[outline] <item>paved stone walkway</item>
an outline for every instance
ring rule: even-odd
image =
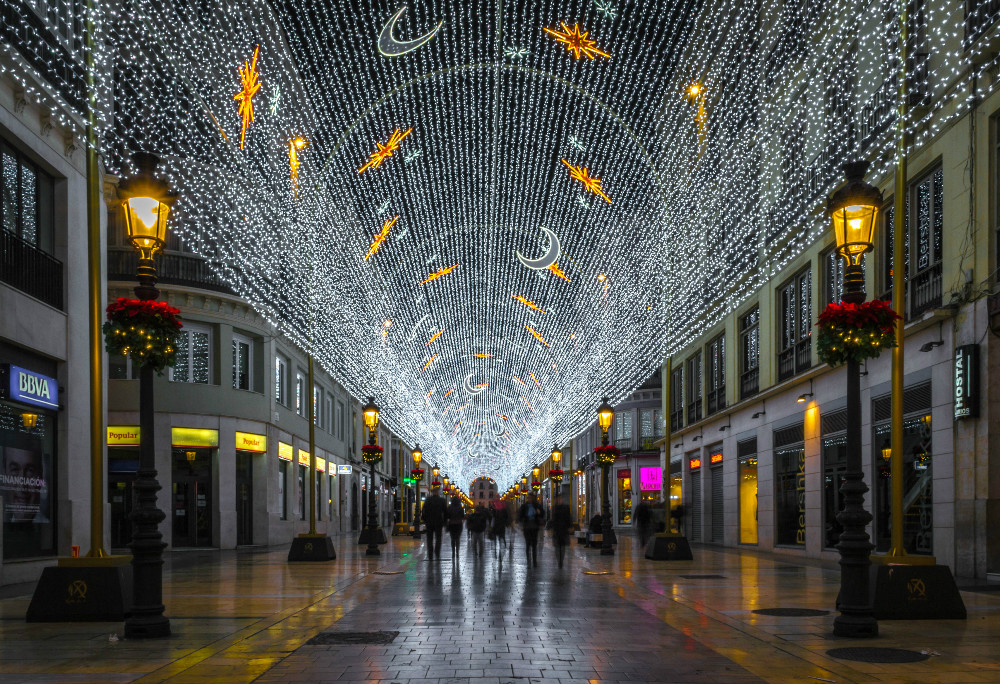
[[[163,640],[129,641],[110,638],[122,631],[119,623],[25,624],[23,620],[29,596],[0,599],[0,683],[223,683],[374,682],[407,684],[575,682],[806,683],[813,682],[910,684],[1000,682],[1000,592],[963,592],[970,618],[966,621],[881,622],[882,637],[872,642],[835,639],[831,634],[833,615],[807,618],[762,617],[750,611],[765,607],[833,608],[839,576],[835,570],[750,551],[695,548],[695,562],[655,563],[644,559],[624,534],[616,557],[601,557],[598,551],[572,545],[566,567],[558,570],[551,545],[539,553],[539,568],[525,568],[522,545],[476,560],[463,540],[460,558],[429,562],[417,544],[408,538],[393,538],[378,559],[366,558],[350,537],[335,540],[340,558],[328,564],[288,564],[285,549],[229,552],[178,552],[168,555],[164,593],[175,636]],[[855,663],[828,657],[827,649],[853,645],[905,648],[935,654],[923,662],[897,665]],[[346,632],[388,632],[389,644],[309,645],[316,635]]]

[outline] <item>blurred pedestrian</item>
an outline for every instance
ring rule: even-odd
[[[564,503],[561,494],[557,494],[555,498],[555,503],[552,510],[551,525],[554,543],[557,549],[558,567],[562,568],[563,566],[566,548],[569,543],[570,533],[570,529],[572,525],[572,517],[569,505]]]
[[[465,516],[465,511],[458,498],[453,496],[447,510],[447,520],[448,530],[451,540],[452,556],[457,559],[459,544]]]
[[[641,548],[644,549],[648,541],[651,532],[652,524],[652,519],[650,507],[646,501],[642,501],[636,506],[635,513],[636,526],[639,536]]]
[[[436,487],[432,489],[431,496],[427,497],[422,507],[421,513],[426,532],[428,555],[429,560],[433,560],[435,555],[440,559],[442,535],[442,529],[447,519],[447,505],[444,499],[440,494],[440,488]]]
[[[479,504],[468,518],[466,525],[470,533],[472,540],[473,556],[482,558],[485,548],[485,536],[488,525],[488,515],[484,507]]]
[[[527,500],[521,507],[518,513],[518,519],[524,535],[526,547],[526,559],[528,567],[537,567],[537,546],[539,529],[543,524],[543,518],[544,514],[535,494],[530,494]]]

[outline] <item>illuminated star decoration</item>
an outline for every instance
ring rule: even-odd
[[[531,301],[520,295],[512,295],[513,298],[526,306],[539,312],[544,313],[544,310],[539,307]]]
[[[379,167],[385,159],[393,155],[398,148],[400,143],[404,139],[413,131],[412,127],[402,134],[397,127],[385,145],[376,142],[378,150],[370,154],[369,160],[357,171],[360,174],[369,169],[374,169]]]
[[[555,275],[560,278],[570,283],[570,280],[566,274],[559,267],[557,263],[553,263],[548,269],[550,271]]]
[[[365,256],[363,260],[366,261],[378,251],[388,235],[390,230],[399,218],[397,214],[394,218],[386,220],[379,234],[375,235],[372,243],[367,254]]]
[[[298,152],[302,150],[309,144],[302,136],[298,136],[289,141],[289,153],[290,177],[294,193],[297,195],[299,186],[298,179],[298,174],[300,163],[298,156]]]
[[[525,327],[532,335],[534,337],[542,344],[547,347],[551,347],[551,345],[535,330],[531,327],[526,324]]]
[[[563,158],[561,161],[568,167],[571,179],[580,181],[586,190],[603,198],[609,205],[613,201],[602,191],[601,179],[590,177],[588,168],[584,167],[578,167],[571,164]]]
[[[526,48],[520,47],[516,47],[512,46],[505,49],[505,56],[511,59],[521,59],[525,57],[531,53]]]
[[[238,113],[242,116],[242,123],[240,149],[244,149],[245,133],[250,123],[255,120],[253,98],[260,89],[262,84],[258,81],[257,62],[259,50],[259,44],[254,51],[252,63],[246,62],[238,70],[239,75],[242,86],[242,90],[233,96],[239,103]]]
[[[420,158],[422,155],[422,150],[416,149],[408,153],[404,158],[404,162],[408,165]]]
[[[581,152],[587,151],[579,137],[575,135],[571,135],[568,139],[569,146]]]
[[[590,205],[587,201],[586,197],[581,192],[576,198],[577,203],[584,209],[590,210]]]
[[[432,335],[425,344],[425,348],[428,346],[440,337],[443,333],[445,329],[442,329]]]
[[[588,39],[589,32],[581,32],[578,23],[570,30],[565,22],[561,22],[562,32],[544,27],[545,32],[554,37],[558,42],[566,44],[568,51],[574,53],[575,58],[579,60],[582,54],[592,61],[598,55],[609,59],[611,55],[597,48],[596,41]]]
[[[594,4],[597,12],[606,18],[617,18],[617,10],[610,0],[595,0]]]
[[[458,264],[451,265],[453,266],[443,268],[429,275],[426,279],[418,284],[423,285],[436,280],[446,275],[456,268]]]

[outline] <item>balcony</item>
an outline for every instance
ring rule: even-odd
[[[725,385],[723,385],[707,393],[707,415],[711,415],[725,408],[726,406],[726,390]]]
[[[0,230],[0,281],[5,283],[57,309],[63,310],[63,263],[17,236],[5,230]]]
[[[799,373],[809,369],[811,366],[811,337],[806,337],[797,342],[794,346],[781,351],[778,355],[778,381],[780,382],[788,379]]]
[[[754,367],[741,374],[740,383],[740,399],[743,400],[755,395],[759,392],[759,367]]]
[[[231,287],[220,278],[211,270],[209,262],[196,255],[172,253],[161,253],[157,258],[158,283],[179,285],[231,294],[235,294]],[[131,248],[109,248],[108,253],[108,264],[107,268],[109,281],[134,281],[137,264],[137,253]]]
[[[663,434],[651,436],[634,436],[615,440],[614,444],[623,454],[634,453],[658,452],[658,448],[654,445],[656,441],[663,438]]]
[[[973,44],[987,33],[1000,17],[1000,0],[965,0],[965,13],[963,47],[967,51]]]
[[[916,318],[928,310],[940,307],[942,303],[942,264],[938,263],[911,277],[910,299],[909,318]]]

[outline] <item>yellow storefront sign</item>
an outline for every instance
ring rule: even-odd
[[[326,472],[326,460],[320,457],[316,457],[316,466],[317,472]]]
[[[310,453],[306,451],[299,449],[298,452],[298,464],[305,466],[310,466]]]
[[[238,450],[260,453],[266,453],[267,449],[267,441],[265,435],[236,431],[235,436],[235,448]]]
[[[140,442],[140,430],[139,426],[107,426],[107,446],[139,446]]]
[[[218,430],[210,429],[186,428],[179,428],[175,427],[171,429],[171,445],[177,447],[202,447],[217,448],[219,444]]]
[[[279,441],[278,455],[279,459],[287,461],[293,461],[293,449],[292,445]]]

